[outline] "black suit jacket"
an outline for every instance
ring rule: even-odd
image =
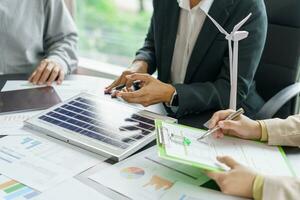
[[[204,111],[211,110],[225,109],[229,107],[230,91],[230,83],[228,43],[224,35],[220,33],[213,23],[206,17],[202,30],[199,35],[188,65],[187,71],[184,83],[175,85],[179,98],[179,105],[177,113],[173,113],[177,117],[189,114],[196,114]],[[241,41],[239,47],[238,99],[238,106],[244,107],[247,113],[250,115],[258,111],[264,103],[262,99],[255,91],[255,84],[253,80],[255,74],[260,60],[266,39],[267,27],[267,17],[264,2],[261,0],[215,0],[209,12],[210,15],[223,27],[230,33],[233,27],[251,12],[252,16],[242,29],[249,32],[249,37],[245,40]],[[158,79],[166,83],[170,83],[171,63],[177,34],[180,12],[180,8],[176,0],[153,0],[154,12],[152,17],[151,24],[144,45],[136,54],[136,60],[143,60],[147,62],[149,67],[148,72],[152,75],[157,69],[158,73]]]

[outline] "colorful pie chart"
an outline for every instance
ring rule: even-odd
[[[126,178],[127,179],[137,179],[142,177],[145,173],[146,172],[142,169],[137,167],[130,167],[122,169],[120,173],[122,177]]]

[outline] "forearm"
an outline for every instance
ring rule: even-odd
[[[179,104],[177,113],[177,117],[184,115],[193,114],[197,114],[205,111],[212,110],[226,109],[229,105],[230,93],[230,84],[229,80],[230,80],[229,76],[223,71],[217,79],[216,81],[212,82],[202,82],[187,84],[176,84],[174,85],[178,94]],[[241,77],[238,86],[238,104],[244,101],[247,95],[250,86],[244,81]]]
[[[76,53],[77,47],[77,43],[78,37],[76,28],[72,18],[69,13],[63,1],[64,0],[48,0],[45,4],[45,20],[44,45],[45,57],[54,61],[61,66],[65,73],[70,73],[76,69],[78,61]]]
[[[77,36],[74,32],[62,40],[60,41],[56,41],[51,45],[48,48],[46,53],[46,57],[49,59],[54,61],[60,65],[66,74],[72,73],[77,67],[78,63],[78,60],[75,49],[76,51]]]
[[[295,115],[297,116],[292,116],[284,120],[280,119],[275,119],[265,120],[260,122],[262,126],[262,132],[264,136],[264,141],[268,141],[268,144],[271,145],[293,146],[300,146],[300,115]]]
[[[253,187],[253,196],[255,200],[263,200],[261,199],[267,200],[280,199],[284,200],[287,199],[289,200],[298,199],[300,195],[300,180],[295,178],[287,177],[279,177],[265,176],[265,177],[258,175],[255,180]]]
[[[175,88],[178,95],[178,102],[179,104],[176,115],[179,117],[190,114],[196,114],[212,108],[217,108],[221,107],[220,103],[220,99],[218,95],[218,93],[212,83],[207,82],[207,83],[182,84],[178,84],[174,85]]]
[[[148,67],[147,66],[147,71],[149,74],[153,74],[156,70],[156,59],[155,50],[154,31],[153,27],[154,25],[154,15],[151,20],[151,23],[145,40],[144,45],[141,49],[138,50],[136,54],[135,61],[143,61],[147,63]]]

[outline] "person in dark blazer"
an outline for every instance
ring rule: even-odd
[[[151,20],[151,24],[143,47],[137,52],[136,57],[131,67],[109,86],[104,91],[108,93],[120,85],[126,84],[126,89],[112,93],[128,102],[141,104],[147,106],[159,103],[164,103],[167,110],[171,115],[178,118],[190,114],[198,114],[210,110],[229,108],[230,90],[230,82],[228,42],[206,15],[206,11],[226,30],[230,32],[236,24],[246,17],[249,13],[253,13],[251,18],[241,29],[249,32],[249,37],[239,43],[239,53],[238,92],[238,106],[243,107],[250,116],[259,110],[264,103],[261,97],[256,93],[254,77],[261,58],[266,38],[267,28],[267,16],[263,0],[157,0],[153,0],[154,12]],[[131,90],[132,83],[137,80],[142,81],[142,88],[136,92]],[[158,79],[150,76],[157,71]]]

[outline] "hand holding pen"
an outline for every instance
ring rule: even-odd
[[[226,117],[225,120],[226,121],[230,120],[234,120],[244,113],[244,111],[242,108],[238,110],[234,112],[233,112]],[[222,128],[218,125],[217,125],[215,126],[211,129],[209,130],[201,136],[198,140],[199,141],[218,131]],[[210,123],[212,123],[211,121]]]
[[[262,136],[261,126],[259,122],[251,119],[242,114],[241,114],[237,117],[234,119],[229,120],[228,117],[234,113],[236,113],[236,111],[230,110],[224,110],[222,111],[216,112],[213,116],[209,121],[209,129],[211,130],[215,129],[211,134],[216,138],[221,138],[225,135],[233,136],[238,138],[256,140],[260,140]]]

